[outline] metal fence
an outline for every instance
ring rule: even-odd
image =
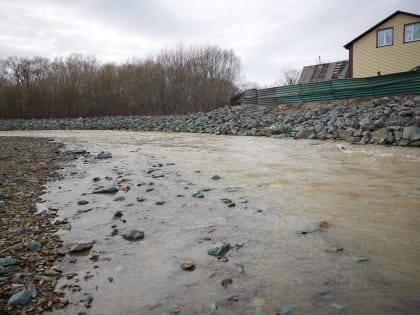
[[[408,93],[416,93],[420,94],[420,71],[411,71],[399,73],[372,77],[362,78],[341,79],[321,82],[302,84],[291,86],[284,86],[262,89],[249,89],[235,96],[231,100],[232,105],[244,104],[257,105],[268,105],[290,103],[299,103],[342,99],[358,97],[374,97]]]

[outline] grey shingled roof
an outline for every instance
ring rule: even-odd
[[[300,84],[304,83],[319,82],[327,81],[331,80],[344,78],[347,76],[348,68],[348,60],[339,61],[330,63],[319,64],[317,65],[305,66],[303,69],[298,83]]]

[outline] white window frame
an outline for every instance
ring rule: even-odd
[[[420,28],[420,22],[414,22],[416,23],[405,24],[404,27],[404,43],[415,42],[413,41],[418,41],[420,40],[420,36],[419,38],[414,38],[414,31],[415,27],[416,27]],[[408,33],[411,32],[411,34]]]
[[[376,43],[377,48],[388,46],[392,46],[393,45],[394,33],[394,28],[392,27],[388,27],[390,28],[386,28],[377,30],[377,39]],[[387,32],[391,31],[391,42],[387,42],[386,40],[387,36]]]

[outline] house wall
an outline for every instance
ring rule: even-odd
[[[394,73],[408,71],[420,65],[420,41],[405,43],[403,42],[404,36],[404,24],[416,22],[420,22],[419,18],[402,14],[397,15],[380,25],[364,36],[354,42],[352,48],[353,60],[353,78],[375,76],[380,72],[381,75]],[[377,30],[389,27],[394,27],[393,42],[392,46],[377,47]]]

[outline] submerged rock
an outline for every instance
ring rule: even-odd
[[[218,242],[214,244],[208,249],[208,255],[210,255],[218,257],[222,256],[229,251],[230,247],[230,244],[226,242]]]
[[[195,264],[191,261],[187,260],[189,261],[186,261],[182,262],[180,266],[182,270],[188,271],[192,271],[195,270]]]
[[[326,291],[322,292],[317,293],[314,297],[318,300],[321,301],[326,301],[334,299],[335,297],[333,293]]]
[[[280,315],[291,315],[293,311],[297,308],[297,305],[291,304],[286,304],[281,310]]]
[[[121,218],[123,216],[123,212],[119,210],[115,212],[113,216],[114,219]]]
[[[95,242],[81,242],[79,243],[71,244],[69,248],[69,252],[72,253],[79,252],[87,250],[90,250],[93,246]]]
[[[96,156],[96,159],[107,159],[112,158],[112,154],[110,152],[104,151],[99,152]]]
[[[102,193],[106,194],[107,193],[117,193],[118,191],[118,187],[114,186],[103,187],[101,186],[96,188],[95,188],[93,192],[95,194]]]
[[[144,238],[144,232],[139,230],[137,230],[133,229],[123,233],[122,236],[125,239],[130,241],[134,241],[143,240]]]
[[[195,198],[204,198],[205,196],[203,192],[202,191],[199,191],[195,192],[192,196]]]

